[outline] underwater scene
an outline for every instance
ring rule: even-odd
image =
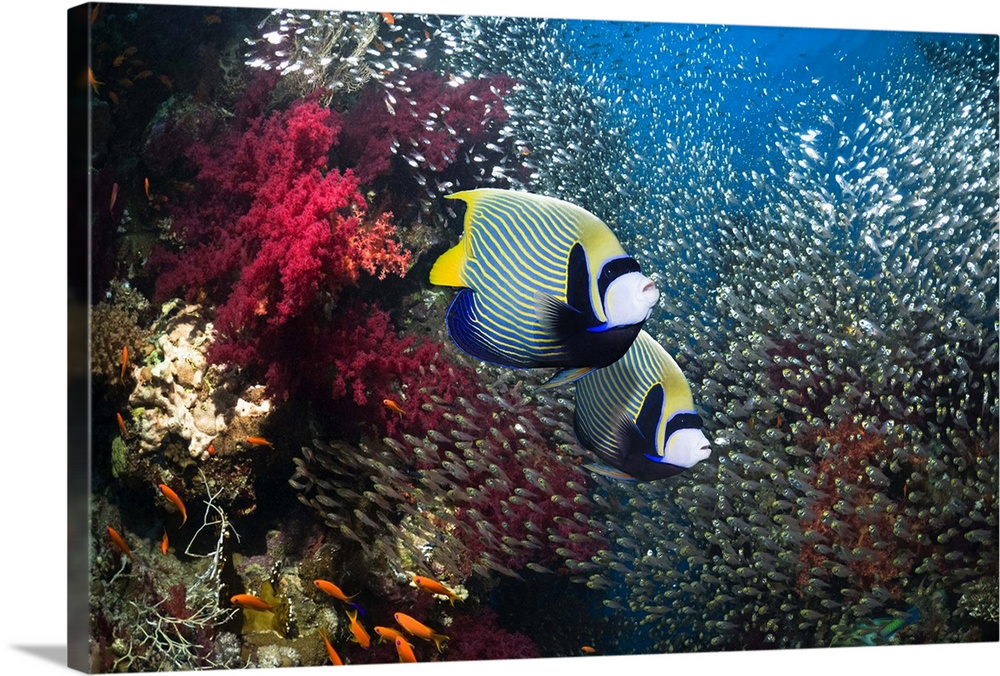
[[[998,36],[354,11],[101,3],[73,10],[88,30],[89,214],[90,427],[87,670],[102,673],[841,647],[998,642],[998,179]]]

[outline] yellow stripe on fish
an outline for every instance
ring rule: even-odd
[[[617,478],[629,478],[645,481],[673,476],[711,455],[709,443],[701,429],[701,419],[695,411],[690,387],[676,362],[647,332],[641,330],[632,345],[621,359],[607,367],[594,370],[577,380],[574,429],[581,444],[613,469],[597,465],[588,466],[592,470]]]
[[[448,197],[466,202],[463,234],[458,243],[439,257],[430,271],[430,283],[461,288],[448,310],[448,334],[461,349],[477,358],[515,368],[556,367],[567,369],[552,382],[567,383],[590,369],[605,366],[617,360],[628,349],[659,296],[654,284],[640,273],[638,263],[626,254],[609,227],[594,215],[571,203],[541,195],[494,189],[462,191]]]

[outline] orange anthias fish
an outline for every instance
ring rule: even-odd
[[[402,638],[405,642],[405,637],[398,631],[390,627],[376,626],[374,628],[375,633],[380,637],[380,640],[388,640],[394,644],[397,638]]]
[[[333,665],[344,665],[340,657],[333,647],[323,629],[319,628],[318,630],[324,641],[330,660]]]
[[[121,370],[120,379],[124,385],[124,377],[126,370],[128,362],[128,350],[127,345],[122,348]],[[114,186],[113,198],[117,195],[117,182]],[[112,200],[112,205],[113,207],[114,200]]]
[[[159,487],[164,496],[179,510],[182,516],[182,521],[181,526],[185,525],[187,516],[184,504],[178,495],[174,491],[164,484],[160,483]]]
[[[591,646],[587,645],[582,645],[581,648],[582,652],[586,653],[587,654],[594,654],[597,652],[595,648]]]
[[[383,404],[390,410],[396,413],[401,417],[404,415],[404,410],[393,400],[387,398],[383,400]]]
[[[363,648],[368,649],[371,642],[370,636],[357,619],[358,612],[356,611],[347,610],[346,612],[350,620],[350,628],[355,641]]]
[[[169,545],[169,537],[165,529],[163,535],[161,542],[161,551],[164,556],[168,553]]]
[[[442,652],[442,642],[448,640],[449,637],[435,632],[429,627],[423,624],[417,620],[401,612],[394,613],[395,620],[405,631],[418,638],[434,642],[439,652]]]
[[[451,591],[435,580],[423,576],[413,575],[413,582],[420,588],[431,593],[440,595],[447,596],[453,606],[455,600],[462,600],[460,596]]]
[[[326,580],[321,579],[317,579],[313,581],[315,586],[325,593],[346,603],[351,603],[351,600],[358,595],[347,596],[338,586]]]
[[[117,182],[115,182],[112,187],[111,196],[109,207],[109,213],[113,214],[113,210],[117,199],[119,187]]]
[[[262,611],[272,611],[276,607],[251,594],[238,594],[231,597],[231,603],[241,608]]]
[[[273,446],[271,442],[265,438],[256,436],[250,436],[246,437],[247,444],[248,443],[254,446]]]
[[[150,183],[148,177],[144,177],[144,188],[146,196],[148,201],[152,201],[150,190]]]
[[[92,69],[88,67],[88,83],[92,88],[95,94],[99,93],[98,92],[98,86],[104,84],[104,82],[97,81],[94,73]]]
[[[407,663],[416,663],[417,661],[411,645],[405,641],[401,636],[395,639],[395,644],[400,662]]]
[[[116,420],[121,433],[123,438],[130,438],[123,418],[120,413],[116,412]]]
[[[107,528],[109,535],[114,543],[119,549],[123,553],[134,563],[136,559],[134,555],[123,539],[116,530],[109,526]]]
[[[395,20],[393,14],[389,12],[380,12],[380,14],[387,24],[391,25],[395,24]]]

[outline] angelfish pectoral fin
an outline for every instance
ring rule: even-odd
[[[555,296],[539,293],[534,296],[535,311],[536,317],[543,330],[558,341],[563,343],[572,335],[586,328],[584,315]]]

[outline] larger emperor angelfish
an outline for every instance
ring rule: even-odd
[[[709,456],[711,451],[709,442],[702,431],[701,419],[695,410],[690,388],[679,367],[662,346],[645,331],[641,331],[632,345],[621,359],[607,367],[590,372],[576,382],[576,406],[574,416],[574,429],[581,444],[610,466],[590,465],[588,469],[616,478],[646,481],[674,476]]]
[[[482,360],[514,368],[553,367],[565,369],[548,384],[564,384],[591,370],[612,364],[628,350],[659,297],[654,283],[642,274],[636,260],[628,256],[608,226],[590,212],[570,203],[545,196],[497,189],[477,189],[447,196],[466,202],[464,234],[458,243],[439,257],[430,271],[430,283],[462,288],[451,303],[447,316],[448,334],[463,351]]]

